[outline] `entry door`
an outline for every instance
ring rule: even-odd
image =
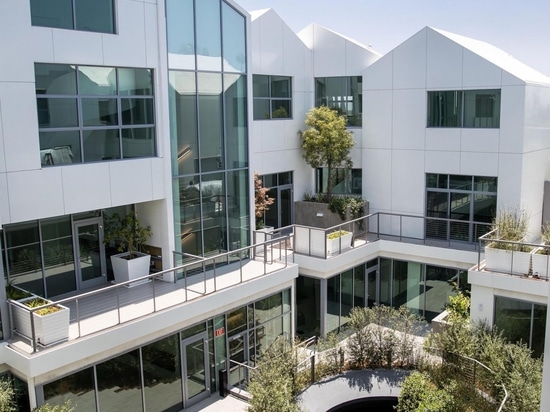
[[[247,383],[249,376],[249,367],[254,367],[254,332],[244,332],[238,335],[231,337],[228,341],[229,350],[228,350],[230,362],[229,363],[229,385],[238,387]]]
[[[83,289],[99,285],[107,281],[105,266],[105,251],[103,245],[102,218],[98,217],[74,222],[75,256],[77,279],[79,289]]]
[[[378,265],[367,269],[367,277],[366,275],[367,283],[367,301],[368,307],[373,307],[374,305],[379,303],[379,290],[378,269]]]
[[[210,396],[210,382],[208,353],[207,336],[206,332],[186,339],[181,342],[183,377],[184,409]]]

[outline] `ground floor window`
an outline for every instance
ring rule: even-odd
[[[444,310],[449,296],[456,294],[456,289],[467,285],[467,271],[463,270],[385,258],[379,258],[358,265],[328,279],[318,279],[302,276],[298,277],[296,291],[296,314],[297,335],[302,337],[323,336],[331,332],[340,332],[346,328],[350,311],[353,307],[372,306],[376,304],[394,307],[406,306],[411,312],[419,315],[430,321]]]
[[[495,296],[495,304],[494,325],[498,330],[503,332],[504,336],[512,342],[522,342],[528,345],[533,351],[534,356],[541,356],[544,351],[547,309],[546,305],[538,304],[499,296]]]
[[[261,351],[273,343],[277,336],[291,336],[291,314],[290,289],[286,289],[244,306],[143,346],[121,354],[36,388],[38,404],[46,402],[52,405],[60,405],[69,399],[76,410],[97,411],[118,411],[122,410],[143,411],[177,411],[188,407],[217,390],[219,370],[226,369],[229,373],[229,384],[236,386],[249,377],[246,365],[253,367]]]

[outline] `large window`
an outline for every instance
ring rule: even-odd
[[[41,161],[43,166],[104,161],[108,160],[155,156],[155,126],[152,70],[139,68],[119,68],[35,63],[35,73]]]
[[[115,29],[114,23],[113,0],[31,0],[31,21],[33,26],[38,26],[106,33],[114,33]]]
[[[500,128],[500,109],[501,91],[497,89],[489,90],[442,91],[428,91],[428,116],[427,127],[453,127],[476,128]]]
[[[292,118],[292,81],[290,77],[282,76],[253,75],[253,94],[254,98],[253,102],[254,116],[254,120],[259,120],[281,118]]]
[[[362,169],[354,169],[336,168],[332,170],[332,176],[331,178],[333,183],[332,192],[334,194],[349,195],[362,195]],[[328,168],[325,167],[316,169],[316,193],[325,193],[326,191],[329,177]]]
[[[351,77],[324,77],[315,79],[316,107],[325,106],[337,110],[341,115],[345,115],[347,119],[347,126],[352,127],[362,127],[362,76],[353,76]]]
[[[527,345],[532,349],[535,356],[541,356],[544,351],[545,334],[546,326],[546,305],[544,305],[497,296],[495,296],[495,311],[494,324],[499,330],[503,332],[504,336],[512,342],[522,342]]]
[[[426,174],[426,191],[426,237],[447,240],[456,240],[470,242],[476,242],[477,238],[487,232],[496,212],[497,198],[497,177],[491,177],[434,174]]]

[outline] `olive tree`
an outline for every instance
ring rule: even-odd
[[[308,112],[305,123],[310,128],[300,133],[302,141],[303,158],[312,168],[325,167],[328,169],[327,196],[327,200],[330,201],[332,194],[332,186],[333,184],[332,173],[335,168],[351,168],[353,164],[349,154],[351,149],[355,144],[353,134],[346,129],[346,117],[339,115],[336,111],[325,106],[313,108]]]

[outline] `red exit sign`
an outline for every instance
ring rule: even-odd
[[[222,327],[217,329],[214,331],[214,336],[217,337],[223,336],[225,333],[225,329],[226,328]]]

